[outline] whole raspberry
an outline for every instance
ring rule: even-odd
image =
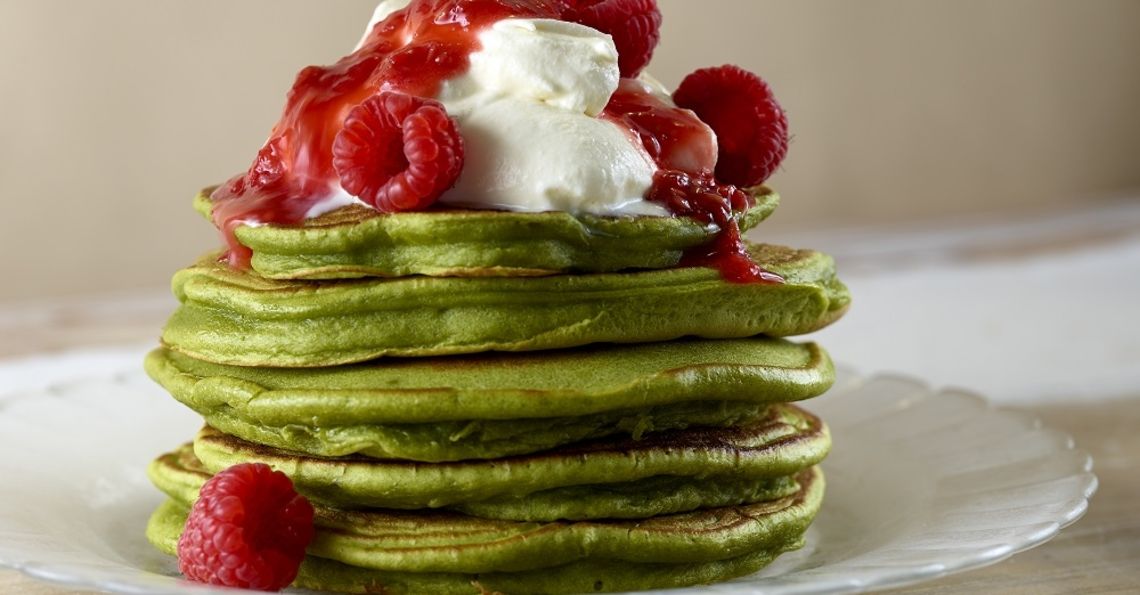
[[[760,77],[737,66],[727,65],[695,71],[686,77],[673,95],[674,102],[680,107],[693,110],[717,135],[719,153],[716,174],[719,181],[742,187],[750,187],[760,184],[772,175],[786,156],[788,145],[788,127],[786,115],[774,97],[770,88]]]
[[[188,579],[217,585],[271,591],[277,591],[289,585],[295,578],[308,546],[314,535],[314,509],[306,498],[297,494],[289,478],[263,464],[250,463],[233,466],[217,474],[206,482],[192,508],[178,546],[179,569]]]
[[[462,140],[455,123],[447,114],[443,105],[435,101],[396,92],[385,91],[373,96],[350,111],[333,145],[333,164],[344,189],[382,212],[394,212],[424,209],[432,204],[457,181],[463,166],[464,152]]]
[[[655,0],[577,0],[571,2],[564,18],[590,27],[612,36],[618,52],[621,77],[635,78],[651,60],[654,51],[659,42],[662,17]]]

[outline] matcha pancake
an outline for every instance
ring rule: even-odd
[[[648,432],[697,426],[712,427],[743,424],[761,418],[766,414],[766,405],[740,401],[681,402],[644,409],[610,411],[583,416],[540,419],[486,421],[482,420],[388,425],[360,425],[333,427],[310,425],[263,426],[223,411],[205,416],[207,422],[217,430],[259,444],[322,457],[333,457],[357,454],[377,458],[394,458],[424,462],[440,462],[495,458],[541,451],[574,442],[620,434],[637,438]]]
[[[354,204],[306,221],[296,226],[239,226],[235,238],[253,251],[252,268],[263,276],[278,279],[332,279],[374,276],[395,277],[414,275],[447,276],[530,276],[569,272],[609,272],[627,269],[656,269],[676,266],[684,250],[710,242],[718,229],[685,217],[605,217],[585,214],[577,216],[564,212],[527,213],[478,210],[437,210],[386,214]],[[770,215],[779,203],[778,195],[766,187],[751,190],[756,204],[739,216],[741,229],[751,229]],[[208,217],[213,207],[206,190],[195,199],[195,208]]]
[[[688,427],[733,425],[755,418],[765,403],[805,399],[822,393],[834,381],[833,367],[825,352],[815,344],[798,344],[768,337],[718,341],[699,340],[627,346],[600,346],[551,352],[384,360],[378,363],[311,369],[249,368],[207,363],[166,349],[157,349],[146,358],[146,371],[177,399],[204,416],[212,427],[252,442],[325,457],[353,454],[434,462],[524,454],[582,440],[620,433],[637,437],[646,432]]]
[[[782,553],[803,547],[801,541],[788,544],[778,549],[762,550],[739,557],[704,563],[646,564],[621,561],[587,560],[552,568],[510,573],[455,574],[437,573],[403,573],[365,569],[311,556],[302,563],[295,585],[301,588],[349,593],[426,594],[438,595],[465,594],[473,595],[541,593],[551,595],[596,592],[622,592],[676,588],[711,584],[751,574],[767,566]]]
[[[822,474],[814,467],[796,474],[797,490],[784,498],[752,504],[708,509],[632,521],[614,520],[539,523],[482,519],[444,511],[345,511],[317,506],[317,536],[309,548],[310,559],[317,558],[364,569],[414,575],[466,575],[490,573],[521,573],[543,569],[565,573],[567,565],[586,563],[596,573],[608,568],[607,561],[631,565],[694,565],[729,561],[760,555],[766,558],[799,546],[807,526],[818,511],[824,488]],[[156,511],[148,527],[148,538],[161,549],[172,552],[190,502],[171,500]],[[604,572],[595,579],[606,582]]]
[[[628,483],[659,476],[703,478],[722,476],[742,478],[768,478],[790,475],[821,461],[830,447],[830,435],[820,419],[789,404],[770,405],[765,417],[738,427],[673,430],[652,433],[639,440],[617,437],[600,439],[538,453],[486,460],[475,460],[432,464],[354,456],[335,458],[324,458],[258,445],[205,427],[194,440],[194,453],[212,473],[243,462],[263,462],[291,477],[299,492],[315,499],[345,507],[434,508],[466,503],[516,498],[543,491],[575,486]]]
[[[782,284],[735,284],[724,281],[715,269],[691,267],[632,273],[608,273],[527,278],[432,278],[370,279],[333,282],[276,281],[228,267],[212,256],[174,275],[173,290],[181,304],[164,329],[163,342],[172,349],[211,362],[244,366],[317,367],[364,361],[383,356],[428,356],[499,351],[529,351],[572,347],[601,342],[636,343],[664,341],[689,335],[720,339],[759,335],[784,336],[805,333],[825,326],[840,317],[850,303],[847,290],[835,276],[833,260],[823,253],[766,245],[752,245],[752,256],[761,266],[786,278]]]
[[[635,519],[707,508],[741,505],[784,498],[798,491],[799,485],[792,476],[768,477],[739,477],[731,476],[699,478],[664,475],[630,482],[556,488],[518,497],[508,497],[485,501],[456,504],[446,508],[476,517],[507,520],[540,521],[607,519]],[[147,472],[153,484],[175,501],[187,504],[195,500],[200,489],[211,475],[194,454],[192,444],[186,444],[172,452],[160,456],[148,467]]]
[[[543,593],[548,594],[598,592],[618,592],[691,586],[713,583],[753,573],[768,565],[780,554],[802,547],[802,538],[768,549],[761,549],[738,557],[701,563],[647,563],[586,559],[554,567],[515,572],[456,573],[374,570],[312,555],[306,557],[293,584],[296,588],[352,593],[423,594],[443,595],[456,594],[485,595],[492,593]],[[173,555],[187,514],[186,510],[176,503],[166,501],[152,516],[147,529],[147,538],[161,551]]]

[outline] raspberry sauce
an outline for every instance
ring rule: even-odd
[[[642,144],[659,168],[647,198],[664,206],[673,214],[717,225],[720,231],[711,243],[689,250],[681,261],[681,266],[704,266],[718,269],[725,280],[736,283],[783,283],[779,275],[766,271],[753,262],[744,245],[738,221],[734,215],[752,206],[752,197],[735,186],[717,183],[713,174],[717,161],[717,147],[708,128],[693,112],[673,106],[654,94],[643,82],[624,78],[601,116],[629,130]]]
[[[468,70],[470,55],[479,49],[478,32],[503,18],[559,18],[564,9],[564,0],[414,0],[406,9],[395,12],[372,29],[361,48],[330,66],[311,66],[301,71],[288,95],[284,113],[249,170],[226,183],[211,195],[215,205],[211,218],[227,240],[229,263],[240,268],[248,267],[251,252],[237,241],[233,231],[242,224],[299,224],[313,207],[333,193],[338,177],[332,163],[332,145],[349,111],[380,91],[396,91],[420,97],[436,97],[441,83]]]

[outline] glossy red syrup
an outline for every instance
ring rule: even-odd
[[[631,131],[639,140],[661,169],[678,171],[698,175],[715,170],[718,151],[707,126],[691,112],[671,105],[652,93],[645,84],[633,79],[622,79],[601,116]]]
[[[442,82],[467,71],[470,54],[479,50],[477,35],[484,28],[503,18],[559,18],[565,7],[564,0],[413,0],[411,4],[375,26],[361,48],[330,66],[310,66],[299,73],[289,93],[284,113],[251,168],[214,192],[213,221],[227,239],[229,263],[242,269],[248,266],[251,252],[235,240],[234,229],[243,224],[295,224],[302,221],[311,208],[331,194],[339,177],[332,165],[332,145],[349,111],[377,92],[388,90],[424,97],[436,97]]]
[[[734,186],[717,183],[714,178],[717,150],[707,127],[691,112],[671,105],[655,95],[640,81],[624,79],[604,111],[602,116],[628,129],[642,144],[659,168],[647,198],[665,206],[673,215],[689,217],[705,223],[715,224],[721,229],[712,243],[688,251],[681,262],[681,266],[705,266],[718,269],[726,280],[736,283],[780,283],[784,281],[780,276],[764,270],[752,261],[743,242],[738,222],[733,215],[749,208],[753,202],[750,196]]]

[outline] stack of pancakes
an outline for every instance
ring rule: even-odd
[[[823,422],[789,403],[819,395],[834,381],[831,361],[819,346],[777,338],[816,330],[840,317],[850,300],[827,255],[763,244],[749,247],[755,262],[786,279],[784,284],[732,284],[713,269],[677,266],[685,250],[709,242],[717,230],[688,219],[576,217],[563,213],[436,211],[384,215],[349,206],[297,226],[239,227],[236,238],[253,251],[251,270],[234,269],[212,254],[173,278],[180,305],[146,363],[147,372],[179,401],[203,415],[207,424],[192,442],[158,458],[149,469],[152,480],[170,499],[153,515],[147,535],[158,548],[173,554],[190,505],[210,474],[242,462],[263,462],[287,474],[315,504],[317,533],[296,585],[348,592],[513,593],[633,590],[707,583],[749,573],[799,545],[822,500],[823,480],[817,466],[831,445]],[[778,196],[762,187],[740,224],[752,228],[774,210]],[[205,192],[196,202],[204,213],[212,208]]]

